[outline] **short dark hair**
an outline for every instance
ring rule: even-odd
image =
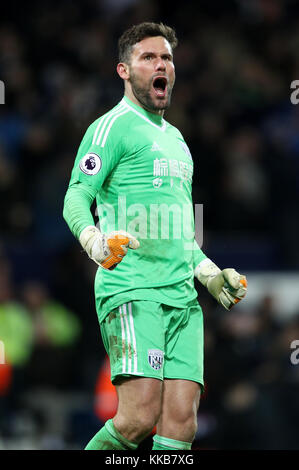
[[[176,33],[174,29],[162,23],[144,22],[137,25],[134,25],[123,33],[118,42],[119,62],[129,63],[133,47],[135,44],[148,37],[152,37],[161,36],[165,38],[169,43],[173,51],[173,49],[177,46],[178,42],[176,35]]]

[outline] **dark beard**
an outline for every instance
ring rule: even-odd
[[[168,95],[166,104],[161,102],[160,106],[154,103],[150,94],[150,89],[151,85],[150,83],[148,88],[142,87],[138,84],[138,79],[136,79],[135,75],[131,72],[130,80],[132,91],[135,97],[143,106],[146,110],[154,112],[167,109],[170,106],[172,89],[168,85]]]

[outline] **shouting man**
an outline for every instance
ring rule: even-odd
[[[200,395],[204,385],[203,372],[203,317],[194,285],[195,276],[227,311],[246,295],[246,278],[231,268],[221,270],[202,252],[194,238],[194,223],[191,191],[193,168],[192,157],[181,133],[164,119],[164,112],[170,105],[175,78],[173,52],[177,44],[176,32],[166,25],[146,22],[129,28],[119,39],[119,61],[116,71],[124,83],[124,97],[117,105],[90,125],[80,145],[65,198],[64,217],[73,233],[92,260],[99,265],[95,279],[96,306],[103,342],[109,356],[111,368],[111,379],[117,390],[118,408],[115,416],[105,424],[87,445],[86,450],[133,449],[156,427],[153,449],[190,449],[195,436]],[[99,229],[95,224],[90,208],[96,197],[99,219]]]

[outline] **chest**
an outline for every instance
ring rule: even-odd
[[[159,188],[163,185],[171,188],[176,187],[181,187],[192,184],[193,168],[192,156],[186,143],[175,133],[171,129],[162,131],[158,129],[140,126],[140,129],[127,139],[128,170],[127,178],[138,179],[145,182],[155,188]]]

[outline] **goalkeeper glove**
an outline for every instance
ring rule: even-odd
[[[116,231],[112,232],[108,235],[102,233],[96,226],[86,226],[81,233],[79,239],[82,246],[87,253],[89,257],[104,269],[113,270],[122,261],[123,257],[127,254],[128,248],[135,249],[139,248],[140,245],[137,239],[125,231]]]
[[[233,268],[228,268],[221,271],[210,259],[206,258],[195,269],[195,275],[200,282],[206,287],[209,292],[226,310],[230,310],[233,306],[245,297],[247,290],[247,281],[245,276],[238,273]]]

